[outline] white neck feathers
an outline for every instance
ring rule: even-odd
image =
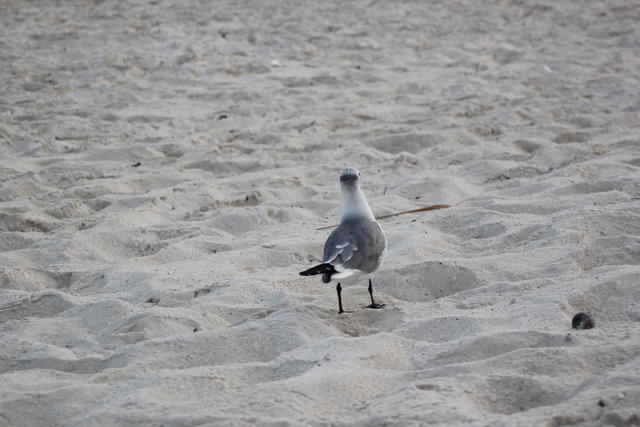
[[[367,218],[374,220],[375,218],[367,202],[365,195],[358,186],[349,188],[345,186],[342,186],[342,220],[354,218]]]

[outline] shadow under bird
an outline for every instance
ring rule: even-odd
[[[322,281],[327,284],[333,280],[338,281],[336,288],[338,297],[339,313],[344,313],[341,296],[342,284],[354,284],[364,279],[369,278],[369,285],[368,289],[371,299],[371,304],[366,307],[376,309],[384,307],[384,304],[375,303],[373,296],[373,287],[370,275],[378,269],[386,253],[387,245],[385,234],[380,224],[375,218],[359,185],[360,173],[357,169],[347,168],[340,174],[340,181],[342,196],[342,211],[341,222],[338,228],[333,231],[325,242],[323,259],[322,263],[299,273],[304,276],[322,275]]]

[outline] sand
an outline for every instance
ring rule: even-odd
[[[0,29],[0,426],[378,425],[639,425],[640,419],[640,7],[634,1],[248,1],[184,2],[167,0],[106,2],[1,2]],[[384,310],[369,310],[365,283],[344,289],[345,314],[338,316],[335,287],[297,274],[319,260],[328,231],[316,229],[339,221],[339,171],[347,166],[361,169],[364,190],[377,216],[439,203],[453,205],[450,209],[395,217],[383,222],[389,242],[389,256],[372,280]],[[597,321],[594,330],[572,330],[572,315],[589,311]]]

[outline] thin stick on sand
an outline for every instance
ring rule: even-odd
[[[435,210],[442,209],[450,208],[450,205],[442,204],[438,204],[412,210],[395,213],[376,217],[376,219],[384,219],[405,214],[424,212]],[[333,225],[325,226],[315,229],[317,230],[321,230],[336,227],[339,225],[337,224]]]

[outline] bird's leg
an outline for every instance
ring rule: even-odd
[[[384,307],[386,305],[384,304],[376,304],[373,297],[373,291],[372,282],[370,278],[369,280],[369,285],[368,289],[371,299],[371,305],[370,305],[365,308],[379,309]]]
[[[338,297],[339,309],[339,314],[343,313],[344,312],[342,304],[341,295],[342,288],[340,283],[338,283],[336,288]]]

